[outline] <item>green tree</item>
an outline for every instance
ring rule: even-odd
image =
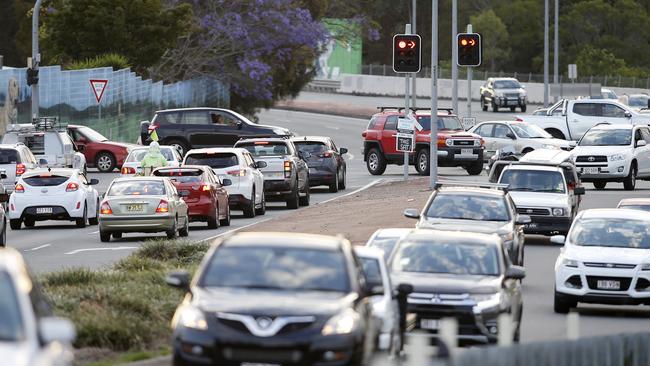
[[[27,60],[22,60],[21,54],[15,43],[15,36],[18,30],[18,23],[15,16],[13,0],[0,0],[0,55],[4,56],[3,65],[20,66]]]
[[[470,22],[473,26],[473,31],[481,33],[482,49],[482,61],[489,71],[495,71],[505,63],[510,57],[509,35],[505,25],[491,8],[475,16],[470,16]]]

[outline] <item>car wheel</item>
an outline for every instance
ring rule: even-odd
[[[186,216],[184,221],[185,221],[183,228],[179,229],[179,233],[178,231],[180,237],[188,237],[189,235],[189,218],[190,217]]]
[[[577,301],[571,300],[569,296],[558,293],[556,290],[554,293],[554,312],[561,314],[567,314],[571,308],[577,306]]]
[[[187,151],[189,150],[189,146],[184,142],[180,140],[172,139],[165,143],[164,145],[167,145],[175,147],[177,149],[181,156],[184,156]]]
[[[246,207],[243,208],[244,217],[249,218],[254,218],[256,214],[255,207],[255,189],[254,187],[249,202]]]
[[[499,107],[493,102],[491,103],[492,109],[493,112],[497,112],[499,111]]]
[[[607,181],[599,180],[595,181],[594,180],[593,184],[596,189],[601,190],[605,188],[607,184]]]
[[[34,227],[35,225],[35,220],[33,219],[25,219],[24,222],[25,227],[30,228]]]
[[[216,204],[215,215],[214,217],[208,217],[207,224],[208,229],[217,229],[219,226],[219,206],[217,205]]]
[[[99,206],[99,201],[97,201],[96,208],[95,216],[93,218],[89,218],[89,224],[92,225],[98,225],[99,221],[98,220],[99,210],[100,204]]]
[[[229,205],[227,208],[227,214],[225,219],[220,220],[220,225],[225,226],[230,226],[231,222],[231,213]]]
[[[469,175],[480,175],[483,170],[483,161],[479,160],[472,164],[465,167],[465,168]]]
[[[10,228],[13,230],[19,230],[21,229],[22,221],[21,219],[10,219]]]
[[[265,195],[263,192],[262,197],[262,201],[259,208],[256,209],[256,214],[259,215],[265,215],[266,211],[266,204]]]
[[[3,228],[2,233],[0,237],[0,247],[5,247],[7,242],[6,238],[7,226],[6,218],[3,223]]]
[[[339,190],[345,190],[346,188],[346,170],[345,168],[342,172],[342,176],[340,181],[339,182]]]
[[[95,165],[99,171],[103,173],[107,173],[113,171],[117,164],[115,156],[109,152],[102,152],[97,155],[95,162]]]
[[[100,241],[103,242],[110,242],[111,237],[111,233],[107,232],[104,231],[100,229],[99,233],[100,235]]]
[[[418,150],[416,157],[416,169],[420,175],[425,176],[430,174],[430,154],[429,149],[423,148]]]
[[[306,195],[302,197],[299,198],[299,205],[302,206],[309,206],[310,204],[310,189],[308,184],[306,184]]]
[[[87,208],[85,204],[84,206],[83,215],[81,218],[77,218],[76,221],[76,227],[79,228],[85,228],[87,225],[88,220],[87,215]]]
[[[339,189],[340,172],[337,170],[336,176],[333,179],[332,183],[329,184],[329,192],[332,193],[337,193]]]
[[[624,180],[623,183],[625,191],[626,190],[633,190],[635,189],[637,170],[636,165],[633,163],[631,166],[630,171],[628,175]]]
[[[373,175],[382,175],[386,168],[386,161],[384,157],[380,151],[376,148],[371,148],[366,158],[367,170]]]
[[[122,232],[114,232],[111,234],[113,238],[117,239],[121,239],[123,234]]]
[[[291,195],[286,201],[286,205],[288,209],[296,209],[299,207],[300,201],[298,186],[298,182],[296,182],[295,187],[291,194]]]
[[[174,239],[177,237],[178,231],[178,218],[176,218],[173,226],[171,229],[166,231],[167,238],[170,239]]]
[[[480,99],[482,109],[484,112],[488,110],[488,107],[486,103],[484,98],[482,97],[481,96],[481,101]]]
[[[521,112],[524,113],[526,112],[527,108],[527,106],[525,105],[523,105],[519,108],[521,108]]]
[[[513,112],[515,112],[516,108],[517,107],[513,106],[511,108],[510,106],[510,111]]]

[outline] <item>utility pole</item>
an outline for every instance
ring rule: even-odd
[[[553,83],[557,85],[559,81],[559,0],[555,0],[554,5],[554,66],[554,70]],[[557,101],[558,97],[556,96],[554,100]]]
[[[471,117],[472,95],[472,85],[473,71],[473,67],[467,67],[467,117]],[[468,23],[466,33],[471,33],[473,32],[472,25]]]
[[[452,58],[451,62],[452,84],[452,106],[454,113],[458,114],[458,68],[457,61],[458,57],[457,42],[457,0],[452,0]]]
[[[409,118],[411,114],[409,106],[409,82],[412,75],[414,79],[415,73],[405,74],[405,102],[404,117]],[[404,181],[408,180],[409,170],[409,152],[404,150],[403,155],[403,177]],[[412,34],[412,28],[411,24],[406,24],[405,30],[405,34]]]
[[[435,183],[437,179],[437,117],[438,103],[437,96],[438,52],[438,0],[432,0],[432,21],[431,44],[431,101],[430,156],[430,187],[431,189],[435,188]]]
[[[412,12],[411,29],[411,33],[413,34],[417,34],[416,27],[417,4],[417,0],[412,0]],[[416,85],[417,73],[412,73],[412,90],[411,94],[412,102],[412,106],[415,107],[417,106],[417,96]]]
[[[31,67],[38,72],[40,62],[39,43],[39,17],[41,4],[42,0],[36,0],[36,2],[33,10],[32,25],[32,63]],[[31,85],[31,109],[32,119],[39,117],[39,87],[38,83]]]
[[[549,103],[548,99],[549,89],[549,0],[544,0],[544,95],[543,97],[544,107],[548,107]]]

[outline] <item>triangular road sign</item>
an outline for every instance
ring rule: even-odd
[[[108,80],[104,79],[91,79],[90,82],[92,89],[98,103],[100,103],[105,91],[106,87],[108,83]]]

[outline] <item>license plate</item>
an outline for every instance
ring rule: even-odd
[[[525,224],[524,227],[526,229],[534,229],[538,227],[538,224],[536,223],[527,223],[529,224]]]
[[[461,149],[461,155],[473,155],[473,149]]]
[[[129,204],[126,206],[126,210],[129,212],[140,212],[144,211],[144,208],[142,204]]]
[[[51,214],[53,211],[51,207],[39,207],[37,208],[36,209],[36,213],[39,214]]]
[[[264,177],[268,179],[283,179],[284,177],[284,172],[280,172],[278,173],[263,173]]]
[[[583,174],[598,174],[599,172],[599,168],[595,167],[585,167],[587,168],[583,168],[582,171]]]
[[[620,281],[610,280],[598,280],[597,283],[597,287],[598,289],[607,290],[620,290]]]
[[[425,329],[433,330],[437,330],[439,327],[439,320],[437,319],[421,319],[420,324],[420,328]]]

